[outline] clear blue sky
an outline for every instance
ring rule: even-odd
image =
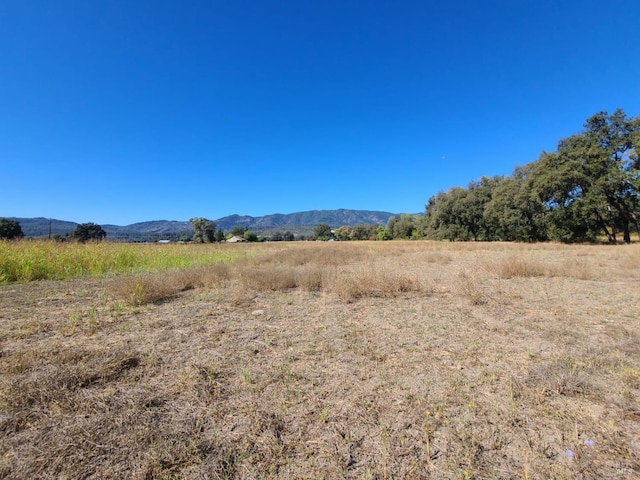
[[[640,115],[640,0],[462,0],[458,1],[252,0],[1,0],[0,13],[0,216],[44,217],[121,225],[148,220],[185,220],[196,215],[214,219],[235,213],[256,216],[316,209],[347,208],[421,213],[430,195],[484,176],[510,174],[515,166],[535,160],[542,150],[555,150],[557,140],[579,131],[587,117],[603,109],[611,112],[620,106],[631,116]]]

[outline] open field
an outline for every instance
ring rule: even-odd
[[[220,259],[160,272],[130,267],[126,274],[0,285],[0,478],[164,478],[575,479],[640,479],[640,246],[589,246],[408,242],[235,244],[219,247]]]

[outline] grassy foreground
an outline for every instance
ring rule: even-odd
[[[237,257],[237,252],[218,245],[187,245],[175,244],[165,245],[151,244],[93,243],[82,244],[76,243],[59,243],[48,241],[26,241],[14,242],[0,241],[0,284],[48,279],[58,280],[89,276],[97,276],[145,271],[183,268],[191,265],[216,263],[229,261]]]
[[[176,270],[5,285],[0,290],[0,478],[235,478],[616,479],[640,476],[640,246],[589,246],[375,242],[367,243],[236,245],[237,261],[192,266]]]

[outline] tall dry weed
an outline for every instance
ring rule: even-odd
[[[152,281],[148,278],[144,278],[140,276],[128,276],[126,277],[121,277],[111,283],[108,287],[109,292],[118,300],[130,306],[139,306],[149,301],[153,301],[157,298],[164,298],[146,294],[150,290]]]
[[[236,275],[240,283],[247,288],[257,291],[278,291],[285,290],[297,287],[296,271],[293,267],[282,265],[276,265],[274,266],[255,266],[257,267],[244,266],[236,271]]]
[[[592,263],[583,258],[572,258],[570,259],[566,259],[558,265],[557,270],[558,275],[581,280],[591,280],[595,278],[594,268]]]
[[[420,285],[415,279],[392,270],[384,268],[375,268],[372,266],[367,266],[356,269],[337,273],[327,286],[327,291],[337,294],[338,297],[344,301],[350,302],[362,297],[395,297],[405,293],[420,290]]]
[[[325,267],[317,265],[307,265],[297,270],[296,278],[298,286],[304,291],[313,292],[321,291],[330,277],[331,272]]]
[[[170,274],[175,276],[177,281],[183,283],[184,289],[197,288],[212,288],[218,286],[232,278],[232,269],[230,265],[226,263],[218,263],[210,265],[200,265],[187,268]]]
[[[139,306],[163,300],[189,288],[181,275],[169,275],[156,273],[140,275],[119,277],[111,282],[107,288],[108,292],[117,300],[131,306]]]
[[[512,255],[507,258],[491,263],[486,263],[486,269],[501,279],[544,277],[564,277],[573,278],[581,280],[591,280],[595,277],[593,262],[583,257],[570,257],[556,263],[548,262],[522,256]]]
[[[228,264],[219,263],[219,264],[193,266],[182,270],[116,277],[108,283],[107,290],[115,299],[131,306],[138,306],[163,300],[183,291],[198,288],[212,288],[218,286],[232,277],[232,271]]]
[[[633,245],[629,245],[622,247],[624,248],[617,249],[617,263],[619,267],[619,270],[624,276],[632,278],[640,278],[640,244]]]
[[[302,266],[312,264],[312,265],[333,266],[351,264],[360,260],[370,254],[360,246],[362,245],[352,245],[345,243],[338,244],[317,242],[298,245],[289,245],[288,248],[281,248],[269,254],[247,258],[239,263],[243,265],[263,266],[272,265]]]
[[[512,255],[505,259],[488,266],[489,269],[494,271],[499,278],[509,279],[512,278],[537,277],[554,276],[553,270],[550,266],[536,260],[518,255]]]
[[[489,303],[489,297],[486,291],[481,278],[480,279],[477,272],[471,273],[466,270],[461,270],[458,275],[457,287],[460,294],[470,300],[473,305],[483,305]]]

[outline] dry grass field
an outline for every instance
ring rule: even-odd
[[[404,242],[227,245],[242,252],[235,261],[153,273],[0,285],[0,478],[267,479],[640,479],[640,246],[587,246]]]

